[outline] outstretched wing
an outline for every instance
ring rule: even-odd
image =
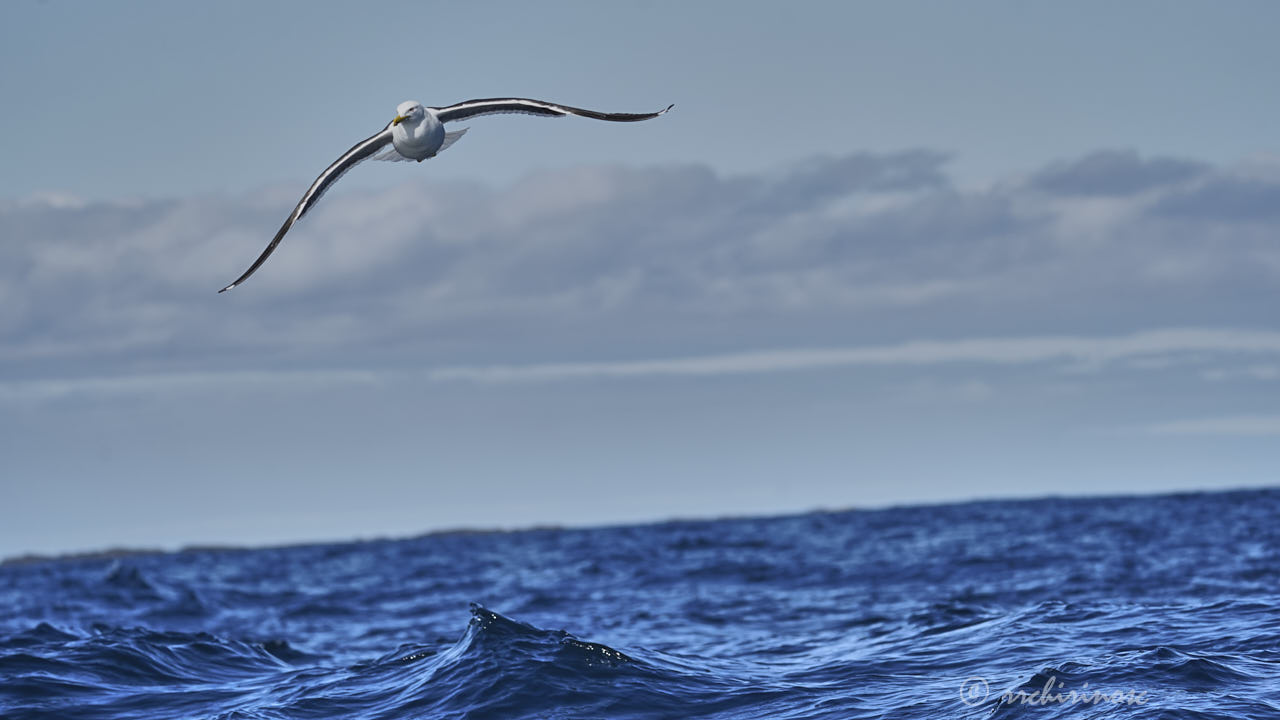
[[[526,114],[553,117],[561,117],[571,114],[601,120],[620,122],[631,122],[647,120],[660,116],[672,108],[673,104],[660,111],[651,113],[605,113],[538,100],[518,98],[493,98],[472,100],[441,108],[432,108],[440,122],[450,122],[490,114]]]
[[[329,188],[345,173],[357,164],[373,155],[391,142],[392,135],[389,124],[387,128],[355,145],[328,167],[309,187],[269,244],[257,259],[239,278],[218,292],[221,293],[236,287],[250,277],[267,259],[294,224],[301,219]]]

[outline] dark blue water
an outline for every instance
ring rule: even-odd
[[[0,567],[0,718],[761,718],[1280,718],[1280,490],[1123,499],[1047,499],[594,529],[434,535],[415,539],[254,550],[208,550],[112,559],[46,561]]]

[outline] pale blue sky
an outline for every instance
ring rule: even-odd
[[[283,542],[409,534],[442,527],[578,524],[1001,496],[1173,490],[1275,484],[1280,477],[1280,146],[1275,3],[268,3],[50,2],[0,4],[0,131],[6,139],[0,196],[0,555],[130,545]],[[520,117],[479,118],[456,147],[425,164],[366,163],[349,173],[243,288],[217,295],[257,255],[313,176],[346,148],[384,125],[404,98],[437,105],[493,95],[525,95],[610,111],[676,110],[652,122],[627,125]]]
[[[0,36],[4,105],[0,129],[9,139],[1,195],[60,190],[95,198],[248,191],[270,183],[303,183],[353,142],[383,125],[403,98],[440,106],[473,97],[522,94],[619,110],[644,110],[675,102],[680,109],[639,142],[617,141],[616,128],[569,122],[525,131],[522,118],[488,119],[489,137],[428,171],[408,168],[354,174],[347,182],[378,184],[410,175],[510,180],[534,169],[589,163],[704,163],[725,172],[759,170],[812,154],[925,146],[954,154],[953,173],[985,181],[1097,149],[1115,147],[1230,162],[1261,152],[1279,152],[1280,102],[1268,78],[1280,59],[1274,39],[1280,8],[1269,2],[1015,2],[722,2],[380,3],[291,2],[6,2]]]

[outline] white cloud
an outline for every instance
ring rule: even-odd
[[[314,388],[341,385],[368,385],[380,383],[384,378],[375,372],[355,370],[292,370],[288,371],[243,371],[164,373],[95,377],[80,377],[0,382],[0,402],[41,402],[80,397],[141,395],[182,392],[213,392],[250,388]]]
[[[1280,415],[1243,415],[1175,421],[1151,425],[1144,429],[1150,434],[1169,436],[1232,436],[1255,437],[1280,437]]]
[[[491,384],[613,379],[746,375],[876,367],[906,369],[965,364],[980,369],[1041,365],[1049,372],[1095,373],[1119,362],[1136,372],[1157,372],[1188,363],[1201,365],[1261,357],[1280,359],[1280,332],[1199,328],[1151,330],[1120,336],[1055,336],[922,340],[895,344],[834,348],[800,348],[626,361],[545,363],[518,365],[466,365],[429,368],[369,368],[259,371],[240,370],[93,375],[0,382],[0,402],[39,402],[72,397],[242,390],[267,388],[306,389],[359,385],[390,385],[422,381]],[[971,400],[990,396],[995,389],[991,381],[970,380],[951,393]],[[1257,369],[1275,366],[1254,363],[1243,377],[1266,380],[1275,377]],[[1223,379],[1200,371],[1199,376],[1208,381]]]
[[[1207,370],[1202,373],[1204,378],[1211,381],[1220,382],[1237,380],[1254,381],[1267,381],[1280,380],[1280,364],[1263,364],[1253,364],[1243,367],[1220,367]]]
[[[763,351],[651,360],[593,363],[559,363],[524,365],[461,366],[434,370],[429,376],[436,381],[513,382],[684,375],[689,376],[787,372],[861,366],[918,366],[963,363],[987,365],[1021,365],[1050,362],[1084,364],[1093,369],[1122,360],[1164,359],[1189,354],[1263,355],[1280,357],[1280,332],[1191,328],[1147,331],[1124,336],[1106,337],[1053,336],[1018,338],[989,338],[912,342],[883,346]]]

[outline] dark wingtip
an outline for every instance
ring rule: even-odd
[[[223,293],[235,287],[237,285],[234,283],[232,284],[227,286],[218,291],[218,295],[219,294]]]

